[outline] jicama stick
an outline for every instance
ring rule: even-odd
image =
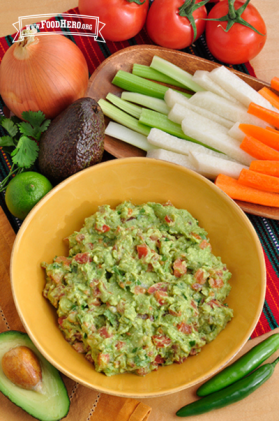
[[[156,146],[152,145],[147,141],[147,137],[124,126],[120,124],[110,121],[105,130],[105,134],[118,139],[135,146],[143,150],[147,151],[152,149],[156,149]]]
[[[202,70],[198,70],[194,73],[193,78],[193,80],[205,89],[205,90],[210,91],[235,103],[240,103],[234,97],[227,92],[219,85],[210,78],[209,73],[208,71]]]
[[[247,114],[247,108],[240,104],[236,104],[211,92],[208,91],[204,92],[199,92],[193,95],[188,101],[192,104],[204,108],[225,118],[234,122],[238,122],[257,125],[261,127],[266,127],[266,123],[262,120],[254,116]]]
[[[257,92],[261,95],[266,99],[275,107],[278,109],[279,109],[279,99],[278,95],[277,95],[269,89],[266,87],[264,87]]]
[[[278,130],[279,128],[279,113],[256,104],[252,102],[249,106],[248,109],[248,113],[263,120],[269,124],[276,127]]]
[[[238,181],[241,184],[245,186],[254,188],[260,190],[276,193],[279,193],[279,178],[264,174],[261,174],[251,170],[246,169],[242,169],[239,176]]]
[[[236,122],[231,128],[228,132],[227,134],[231,137],[241,142],[244,140],[245,136],[245,135],[239,128],[240,123],[238,122]]]
[[[249,166],[253,158],[249,155],[241,150],[239,146],[239,142],[218,130],[219,126],[217,123],[213,122],[206,118],[201,116],[194,112],[190,110],[186,110],[187,112],[183,121],[182,122],[182,129],[186,135],[193,137],[201,142],[206,145],[214,148],[233,158],[237,161],[245,165]]]
[[[162,149],[155,149],[147,152],[147,158],[152,158],[161,160],[173,163],[187,168],[191,170],[196,171],[196,168],[191,164],[188,156],[176,153]]]
[[[220,126],[220,130],[225,133],[229,130],[228,129],[232,127],[233,123],[228,120],[224,119],[224,118],[205,109],[196,106],[192,104],[187,100],[185,101],[183,105],[179,103],[175,103],[171,109],[168,114],[168,118],[172,121],[181,124],[182,121],[184,117],[185,112],[185,108],[189,109],[219,124]]]
[[[230,176],[234,178],[238,178],[240,173],[244,169],[248,169],[248,168],[237,162],[230,161],[222,158],[219,153],[219,156],[213,156],[198,151],[190,151],[189,158],[190,156],[190,162],[196,167],[198,172],[201,172],[208,175],[209,178],[214,179],[221,173]]]
[[[242,185],[235,179],[222,174],[219,174],[215,181],[215,184],[228,195],[233,199],[257,204],[267,206],[275,207],[279,207],[279,194],[275,193],[265,192],[254,188],[248,187]]]
[[[279,162],[277,161],[263,160],[254,160],[250,165],[250,169],[256,172],[265,174],[270,175],[275,177],[279,177]]]
[[[224,154],[216,152],[201,145],[190,141],[185,140],[169,134],[161,130],[154,128],[152,128],[149,134],[147,139],[150,144],[159,148],[165,149],[170,151],[187,155],[192,151],[197,151],[205,154],[222,158],[226,160],[234,161],[231,158]]]
[[[251,102],[261,105],[264,107],[272,109],[272,105],[247,83],[234,73],[228,69],[224,66],[220,66],[209,73],[210,77],[226,91],[229,93],[239,101],[247,108]]]
[[[246,136],[240,145],[241,149],[255,158],[261,160],[268,160],[279,161],[279,152],[256,139],[250,136]]]
[[[271,81],[271,88],[277,91],[279,91],[279,78],[277,77],[273,77]]]
[[[252,125],[245,124],[241,124],[240,123],[239,128],[246,135],[251,136],[256,139],[276,150],[279,151],[279,131],[278,133],[262,128]]]

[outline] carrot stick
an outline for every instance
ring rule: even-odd
[[[260,160],[262,159],[264,160],[268,160],[279,161],[279,152],[272,148],[266,145],[260,141],[250,136],[246,136],[240,145],[240,148],[249,154],[253,157]]]
[[[274,77],[273,79],[272,77],[271,84],[272,89],[277,90],[275,91],[279,91],[279,79],[278,77]]]
[[[277,128],[279,128],[279,112],[273,111],[259,105],[252,102],[251,102],[248,108],[248,113],[253,115],[276,127]]]
[[[278,95],[277,95],[269,89],[266,87],[264,87],[257,92],[261,95],[266,99],[275,107],[278,109],[279,109],[279,99]]]
[[[266,130],[273,131],[271,132],[279,133],[279,130],[276,129],[269,126],[266,126]]]
[[[276,133],[273,131],[268,130],[260,127],[249,124],[239,124],[239,127],[246,135],[251,136],[259,140],[266,145],[270,146],[270,147],[279,151],[279,131]]]
[[[279,194],[275,193],[265,192],[254,188],[248,187],[242,185],[235,179],[225,175],[221,174],[216,177],[215,184],[233,199],[257,204],[262,205],[274,207],[279,207]]]
[[[254,188],[260,190],[266,191],[268,192],[279,193],[279,178],[268,175],[255,172],[249,169],[249,170],[243,168],[240,173],[238,180],[239,183],[245,186]]]
[[[256,172],[265,174],[270,175],[275,177],[279,177],[279,162],[277,161],[263,160],[256,160],[251,162],[249,169]]]

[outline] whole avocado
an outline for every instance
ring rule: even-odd
[[[42,136],[40,143],[40,148],[38,162],[41,173],[54,183],[58,183],[70,176],[80,171],[101,161],[104,150],[105,124],[103,112],[97,102],[93,98],[85,97],[75,101],[53,120],[47,130]]]

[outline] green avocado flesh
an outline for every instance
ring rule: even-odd
[[[0,391],[14,403],[34,417],[42,421],[56,421],[61,419],[66,416],[69,410],[70,403],[66,388],[57,369],[50,364],[40,353],[33,344],[27,334],[16,331],[8,331],[0,334],[0,362],[5,353],[11,349],[20,346],[25,346],[29,348],[35,353],[39,360],[42,371],[42,393],[31,390],[24,389],[15,385],[7,378],[2,369],[2,364],[0,364]]]

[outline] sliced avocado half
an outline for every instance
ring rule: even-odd
[[[58,370],[49,363],[41,354],[33,344],[27,334],[17,331],[8,331],[0,334],[0,391],[14,403],[34,417],[41,421],[57,421],[65,417],[69,410],[70,402],[66,388]],[[31,390],[27,390],[17,386],[8,379],[4,373],[2,367],[2,359],[5,354],[13,348],[23,346],[27,347],[33,351],[39,360],[42,372],[42,377],[41,392]]]

